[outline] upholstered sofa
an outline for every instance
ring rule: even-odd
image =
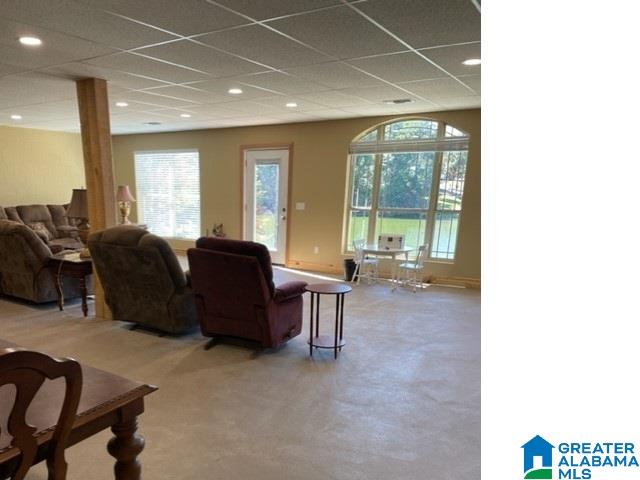
[[[11,207],[0,207],[0,219],[11,220],[25,225],[30,228],[53,250],[72,249],[82,248],[83,245],[78,236],[78,232],[76,227],[74,221],[67,218],[66,213],[68,205],[43,205],[23,205]]]
[[[43,242],[35,232],[23,223],[4,219],[0,219],[0,293],[38,303],[50,302],[57,300],[54,275],[46,267],[52,252],[48,245]],[[63,291],[65,299],[79,297],[81,293],[78,279],[63,278]]]
[[[197,313],[192,290],[175,254],[166,240],[135,226],[118,226],[91,234],[88,240],[88,246],[92,256],[95,271],[98,275],[104,289],[105,300],[111,311],[114,319],[139,324],[169,333],[175,334],[187,331],[198,325]]]

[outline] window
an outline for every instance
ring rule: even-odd
[[[406,245],[416,248],[423,244],[429,244],[429,258],[438,260],[453,261],[455,256],[458,228],[460,218],[468,152],[468,135],[455,127],[437,121],[422,119],[408,119],[384,124],[362,134],[350,147],[350,188],[347,207],[345,250],[351,251],[353,240],[363,239],[372,244],[380,233],[404,234]]]
[[[187,150],[175,151],[149,151],[135,152],[135,164],[138,217],[140,223],[146,224],[150,232],[163,237],[195,239],[201,236],[200,217],[200,187],[199,154],[197,150]]]

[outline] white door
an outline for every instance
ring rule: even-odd
[[[244,202],[245,216],[244,235],[245,239],[265,244],[270,251],[273,263],[285,264],[288,193],[288,167],[289,153],[288,149],[280,150],[273,149],[269,150],[245,150],[244,157]]]

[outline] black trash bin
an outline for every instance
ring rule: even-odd
[[[355,278],[354,277],[354,273],[356,269],[356,263],[353,259],[349,258],[351,259],[345,259],[344,262],[344,271],[345,279],[346,281],[350,281],[353,279],[357,279],[357,274]]]

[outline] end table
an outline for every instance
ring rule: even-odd
[[[309,339],[310,353],[312,357],[314,348],[334,349],[334,358],[337,358],[338,351],[346,344],[343,338],[344,297],[349,292],[353,289],[348,285],[340,283],[321,283],[316,284],[307,285],[306,290],[311,293],[310,326],[310,335]],[[336,306],[335,327],[333,336],[327,335],[319,336],[319,317],[320,299],[321,295],[336,295]],[[315,304],[315,338],[314,335],[314,302]]]
[[[89,257],[81,257],[78,251],[71,253],[62,253],[50,257],[47,267],[51,272],[54,277],[58,299],[58,307],[62,312],[64,304],[64,295],[62,285],[62,278],[63,276],[79,279],[82,299],[82,311],[85,318],[88,314],[87,297],[86,278],[92,274],[92,259]]]

